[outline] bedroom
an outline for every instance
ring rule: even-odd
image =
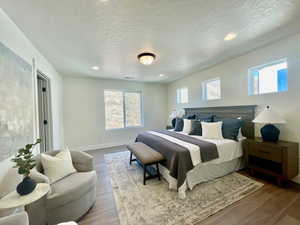
[[[34,100],[32,104],[31,130],[29,140],[17,142],[8,149],[3,148],[7,133],[2,130],[2,125],[7,123],[5,111],[0,110],[0,132],[1,148],[0,197],[3,198],[8,191],[3,191],[12,164],[11,159],[19,148],[41,137],[37,90],[37,73],[42,72],[49,81],[49,128],[48,132],[49,145],[46,150],[68,149],[79,154],[83,152],[93,156],[96,178],[90,184],[95,186],[95,192],[90,204],[75,202],[70,206],[74,210],[41,209],[37,201],[26,206],[31,225],[41,225],[48,214],[57,220],[53,224],[70,221],[83,225],[104,224],[156,224],[299,224],[299,190],[300,176],[294,174],[298,169],[298,148],[293,146],[300,141],[299,101],[300,39],[300,2],[294,0],[196,1],[139,1],[133,0],[117,1],[113,0],[69,1],[39,1],[21,2],[3,0],[0,6],[0,60],[0,76],[4,79],[0,87],[2,107],[10,109],[7,113],[15,114],[14,107],[10,107],[10,92],[4,75],[7,69],[3,61],[7,55],[14,55],[11,60],[23,61],[33,69],[29,76],[33,82],[32,93]],[[177,177],[164,162],[160,163],[161,180],[149,178],[143,186],[143,168],[135,162],[129,163],[130,154],[126,151],[126,145],[133,144],[138,135],[146,131],[156,132],[170,127],[172,118],[186,116],[197,114],[197,120],[204,115],[215,116],[211,121],[228,117],[235,120],[240,117],[248,126],[243,125],[242,135],[249,139],[262,136],[260,130],[265,124],[251,122],[263,112],[268,112],[267,105],[276,116],[272,122],[280,131],[280,140],[286,141],[289,145],[272,142],[260,153],[254,152],[260,143],[247,141],[248,146],[241,148],[243,141],[229,140],[234,145],[238,145],[236,152],[241,160],[228,171],[215,164],[206,174],[217,174],[209,181],[201,182],[191,189],[193,172],[201,180],[205,169],[194,170],[187,175],[186,190],[177,189]],[[168,162],[168,154],[155,147],[162,139],[191,157],[189,164],[193,164],[192,147],[197,151],[198,163],[202,160],[202,151],[199,159],[199,144],[192,144],[178,137],[176,141],[168,134],[156,134],[156,140],[147,146],[159,152]],[[248,169],[253,159],[255,163],[261,163],[277,173],[285,173],[281,179]],[[254,156],[262,156],[252,159],[246,149],[251,144]],[[36,156],[43,152],[42,145],[34,149]],[[16,179],[9,191],[15,190],[20,180]],[[8,213],[1,210],[1,219],[5,220]],[[243,192],[238,188],[250,191],[244,196],[238,196]],[[284,149],[279,158],[277,148]],[[220,192],[209,192],[211,186]],[[222,152],[217,146],[220,161]],[[143,57],[137,57],[143,53],[151,53]],[[125,159],[127,164],[117,164]],[[228,154],[234,154],[231,146]],[[64,218],[70,211],[71,217]],[[263,161],[271,157],[276,157],[271,160]],[[193,135],[198,140],[200,135]],[[154,166],[153,175],[157,172]]]

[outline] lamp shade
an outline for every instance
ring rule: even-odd
[[[185,114],[185,110],[183,109],[181,109],[177,111],[177,115],[176,116],[180,118],[182,118]]]
[[[271,109],[268,105],[253,121],[254,123],[269,124],[283,124],[287,122],[282,118],[282,117],[272,110]]]
[[[171,119],[175,118],[177,114],[176,111],[177,110],[173,110],[169,115],[170,120]]]

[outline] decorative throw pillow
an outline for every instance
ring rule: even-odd
[[[173,128],[175,128],[176,124],[176,118],[173,118],[171,122]]]
[[[190,135],[196,135],[201,136],[202,134],[202,130],[201,121],[199,120],[191,120],[191,130],[189,134]]]
[[[222,122],[201,122],[202,130],[202,137],[208,139],[223,139],[222,132]]]
[[[182,118],[176,118],[176,122],[174,131],[175,131],[179,132],[183,130],[184,122]]]
[[[191,131],[191,126],[192,120],[186,119],[184,119],[184,121],[183,132],[189,134]]]
[[[190,115],[185,115],[184,118],[186,119],[193,120],[191,119],[196,119],[196,115],[194,114]]]
[[[209,116],[205,115],[199,115],[198,117],[197,115],[197,120],[208,122],[213,122],[213,115],[207,115]]]
[[[71,174],[76,172],[76,171],[73,165],[71,155],[69,150],[59,152],[56,156],[52,156],[45,154],[41,154],[41,160],[44,171],[44,173],[49,179],[51,184]]]
[[[211,117],[202,117],[202,119],[195,120],[191,120],[191,130],[189,134],[191,135],[195,135],[202,136],[202,129],[201,122],[212,122],[211,119]]]
[[[222,131],[223,137],[227,139],[237,140],[238,138],[239,131],[242,126],[244,122],[243,120],[234,118],[215,118],[215,121],[221,121],[223,122]]]

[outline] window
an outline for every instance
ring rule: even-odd
[[[135,92],[116,90],[104,90],[105,114],[105,125],[106,129],[117,129],[129,127],[135,127],[142,126],[142,107],[141,92]]]
[[[177,103],[180,104],[188,103],[188,88],[184,87],[185,88],[181,88],[177,89]]]
[[[216,78],[214,79],[213,79],[202,82],[203,98],[205,100],[216,100],[221,98],[221,83],[220,78]]]
[[[281,60],[261,66],[249,69],[249,76],[248,91],[249,95],[254,95],[270,93],[286,91],[288,90],[288,83],[287,79],[288,75],[288,67],[287,62],[284,58],[284,60]]]

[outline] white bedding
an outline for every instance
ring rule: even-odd
[[[241,138],[237,141],[236,141],[229,139],[216,140],[212,139],[205,139],[200,136],[197,136],[191,135],[192,137],[200,139],[206,141],[216,144],[218,150],[219,156],[219,158],[203,163],[202,164],[202,165],[215,164],[219,164],[225,162],[230,161],[234,159],[239,158],[243,155],[242,142],[245,138]]]

